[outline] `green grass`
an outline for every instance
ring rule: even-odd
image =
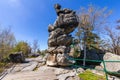
[[[78,75],[79,76],[81,80],[106,80],[105,76],[101,76],[93,73],[89,70],[86,70],[85,72]]]

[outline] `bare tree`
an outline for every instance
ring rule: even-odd
[[[118,25],[117,25],[116,29],[120,30],[120,19],[116,21]]]
[[[33,48],[32,46],[33,49],[34,54],[37,50],[39,46],[38,44],[38,40],[34,40],[33,43]]]
[[[84,53],[84,59],[83,64],[85,67],[86,52],[86,48],[90,46],[92,44],[94,43],[92,42],[98,41],[96,40],[100,38],[97,36],[97,31],[95,30],[99,30],[99,27],[106,23],[106,19],[111,13],[111,11],[107,11],[106,9],[108,8],[104,8],[100,9],[95,7],[91,5],[90,4],[88,8],[86,8],[82,7],[78,12],[79,23],[78,30],[76,33],[77,36],[81,43],[79,44],[82,45],[83,45]]]
[[[108,37],[109,36],[111,43],[110,43],[112,50],[112,52],[118,55],[120,55],[120,34],[119,36],[120,32],[117,33],[117,29],[116,32],[114,29],[114,31],[111,29],[107,27],[106,29],[107,33]]]
[[[0,33],[0,56],[1,58],[0,59],[2,59],[10,53],[14,46],[16,42],[14,34],[11,32],[11,28],[4,28],[6,29],[2,29]]]

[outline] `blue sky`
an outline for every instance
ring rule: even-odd
[[[35,39],[39,40],[39,44],[41,49],[46,49],[47,47],[48,32],[48,26],[49,24],[53,24],[56,18],[56,14],[54,9],[53,6],[56,2],[57,3],[61,4],[63,8],[70,8],[74,10],[79,10],[81,6],[86,7],[90,4],[94,4],[93,5],[101,8],[106,7],[108,7],[108,9],[113,11],[112,16],[111,14],[110,20],[111,22],[115,22],[115,20],[120,19],[120,9],[119,11],[120,5],[120,0],[0,0],[0,24],[2,27],[6,27],[11,26],[12,30],[12,33],[13,31],[15,35],[17,40],[19,41],[22,40],[29,41],[27,42],[32,43]]]

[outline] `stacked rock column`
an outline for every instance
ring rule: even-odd
[[[63,66],[67,66],[71,64],[72,64],[74,63],[70,60],[68,60],[69,55],[70,51],[70,46],[72,43],[73,37],[69,34],[72,32],[73,32],[76,27],[77,27],[78,23],[77,17],[74,11],[73,11],[69,9],[64,9],[62,10],[60,5],[59,4],[55,4],[55,7],[54,5],[57,14],[57,18],[54,24],[53,25],[49,25],[48,29],[49,33],[48,46],[48,53],[49,53],[46,64],[50,66],[55,66],[59,65]]]

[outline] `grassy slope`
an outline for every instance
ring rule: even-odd
[[[81,80],[106,80],[105,76],[101,76],[93,73],[89,70],[86,70],[85,72],[78,75],[79,76]]]

